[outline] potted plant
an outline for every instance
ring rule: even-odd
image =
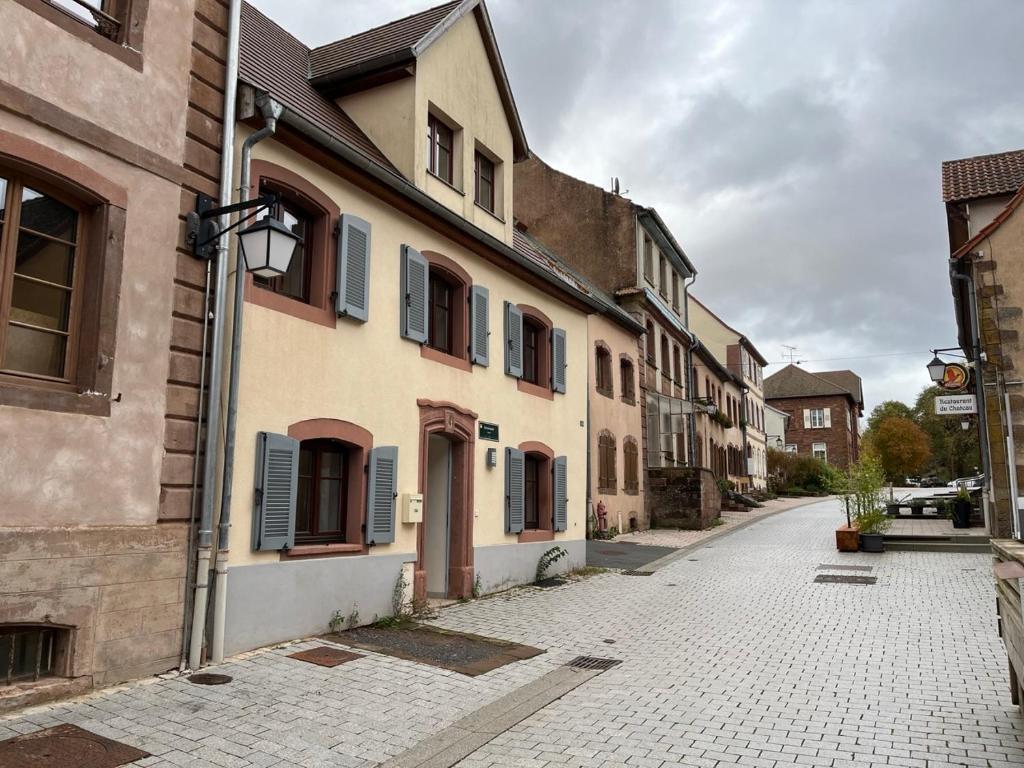
[[[892,527],[892,521],[881,509],[877,508],[864,511],[856,517],[856,523],[859,533],[861,551],[875,553],[885,552],[884,541],[884,534]]]
[[[953,504],[953,527],[958,529],[969,528],[972,506],[969,492],[962,484],[958,488],[955,500]]]
[[[889,501],[885,503],[887,514],[894,517],[899,515],[902,507],[907,505],[906,503],[910,497],[908,495],[895,499],[891,497]]]
[[[910,501],[909,505],[911,509],[911,514],[916,515],[923,515],[925,506],[924,500],[918,499],[914,499]]]

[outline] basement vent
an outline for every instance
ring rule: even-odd
[[[578,656],[566,664],[566,666],[579,669],[595,670],[604,671],[612,668],[622,663],[622,660],[596,657],[590,656]]]
[[[232,681],[232,677],[224,674],[208,673],[200,673],[191,675],[187,678],[189,682],[200,685],[223,685]]]
[[[627,570],[621,571],[622,575],[633,576],[649,576],[653,575],[653,571]]]
[[[828,570],[851,571],[857,571],[870,572],[874,566],[835,564],[820,564],[817,568],[817,570]]]
[[[867,585],[873,585],[877,581],[876,577],[870,576],[838,575],[830,574],[818,574],[813,581],[816,583],[848,584]]]

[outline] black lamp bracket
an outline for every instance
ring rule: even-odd
[[[196,209],[186,216],[186,242],[191,248],[195,257],[205,260],[212,258],[213,250],[210,246],[221,236],[255,217],[260,213],[278,204],[280,197],[275,193],[267,193],[253,199],[224,206],[216,206],[216,201],[208,195],[198,194],[196,200]],[[220,217],[227,214],[249,210],[256,209],[223,230],[218,231],[216,221]]]

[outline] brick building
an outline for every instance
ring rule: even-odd
[[[792,364],[764,379],[765,402],[789,416],[785,439],[785,451],[793,453],[816,456],[837,467],[846,468],[859,458],[859,419],[863,414],[863,399],[861,378],[849,370],[810,373]]]

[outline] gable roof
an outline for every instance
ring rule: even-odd
[[[998,215],[975,235],[953,253],[952,258],[956,259],[961,258],[971,252],[984,240],[997,230],[1024,201],[1024,186],[1019,190]]]
[[[942,189],[944,202],[959,201],[996,195],[1016,193],[1024,184],[1024,149],[942,162]]]
[[[476,19],[513,139],[514,160],[523,160],[529,155],[529,148],[485,4],[480,0],[454,0],[389,23],[310,50],[308,58],[309,83],[333,96],[335,89],[351,86],[361,80],[376,84],[383,81],[372,79],[388,72],[398,73],[411,64],[461,18],[472,12]]]
[[[764,394],[766,400],[792,398],[839,395],[849,397],[863,409],[863,397],[860,377],[848,370],[811,373],[791,364],[764,379]]]
[[[335,101],[322,96],[307,79],[309,48],[249,3],[243,3],[241,11],[239,66],[239,77],[242,81],[273,94],[274,98],[324,131],[339,138],[377,163],[396,173],[395,168],[380,150]]]

